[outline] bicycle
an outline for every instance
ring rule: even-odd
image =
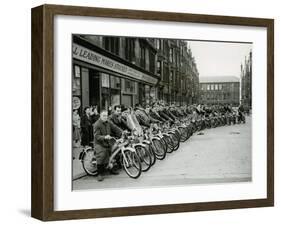
[[[116,163],[116,159],[117,155],[120,155],[120,163],[122,167],[128,176],[135,179],[141,175],[142,169],[141,162],[140,158],[135,149],[129,146],[130,142],[128,138],[123,131],[121,138],[117,139],[113,137],[110,138],[116,142],[111,149],[111,153],[106,169],[112,169]],[[83,168],[88,175],[95,176],[97,175],[97,164],[96,153],[94,147],[86,147],[80,154],[79,160],[81,160]]]

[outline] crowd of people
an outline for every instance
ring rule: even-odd
[[[133,108],[122,105],[117,105],[110,109],[105,109],[98,112],[97,106],[85,107],[81,118],[81,120],[77,110],[73,110],[73,139],[75,147],[80,146],[86,147],[92,144],[95,146],[97,162],[98,181],[102,181],[107,162],[111,152],[112,141],[111,140],[112,137],[120,137],[123,131],[141,130],[142,127],[149,128],[151,124],[165,122],[175,123],[176,119],[183,118],[190,118],[190,120],[207,117],[232,113],[234,110],[231,105],[189,105],[177,106],[174,104],[165,104],[162,100],[149,105],[142,106],[138,104]],[[239,114],[244,114],[244,108],[241,104],[237,110]],[[118,171],[111,170],[111,174],[118,174]]]

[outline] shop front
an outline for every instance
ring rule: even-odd
[[[73,89],[72,93],[73,97],[81,99],[81,110],[86,106],[98,106],[98,110],[105,109],[122,104],[126,106],[132,107],[139,103],[141,104],[145,104],[157,98],[157,92],[156,85],[159,79],[127,65],[122,62],[119,62],[115,59],[111,59],[108,55],[106,56],[99,52],[94,51],[90,49],[74,43],[73,46]]]

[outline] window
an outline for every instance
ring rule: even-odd
[[[169,81],[172,86],[174,82],[173,83],[174,79],[174,74],[172,70],[170,73],[170,80]]]
[[[74,67],[73,74],[72,87],[72,91],[73,95],[80,96],[81,94],[80,78],[81,74],[81,70],[80,66],[76,65]]]
[[[215,90],[218,90],[218,84],[215,84]]]
[[[162,61],[157,61],[157,73],[160,77],[162,71],[161,62]]]
[[[214,90],[214,84],[211,84],[211,90]]]
[[[174,52],[172,47],[171,49],[170,47],[170,62],[173,62],[173,52]]]
[[[122,89],[124,93],[135,94],[136,90],[136,82],[130,81],[132,80],[122,79]]]
[[[111,89],[120,89],[121,87],[120,82],[120,78],[114,76],[110,76],[110,85]]]
[[[219,90],[222,90],[222,84],[219,84]]]
[[[120,82],[120,78],[116,77],[111,75],[110,78],[110,83],[111,91],[110,89],[111,102],[111,106],[119,105],[120,103],[120,90],[121,86]]]
[[[75,70],[75,76],[76,78],[80,78],[81,71],[80,73],[80,67],[77,65],[75,65],[74,70],[75,68],[74,72]]]
[[[126,38],[125,41],[125,59],[131,62],[135,62],[135,40],[132,38]]]
[[[207,90],[210,90],[210,85],[208,83],[207,88]]]
[[[104,73],[101,73],[102,83],[102,87],[109,88],[109,75]]]
[[[106,50],[111,52],[115,54],[116,55],[120,54],[119,53],[119,38],[115,37],[105,37],[104,40],[104,47]]]
[[[159,51],[161,48],[161,39],[156,39],[156,47]]]
[[[163,77],[163,81],[167,83],[169,82],[169,68],[167,64],[167,63],[164,62],[164,70]]]
[[[140,64],[141,67],[145,68],[145,61],[146,63],[145,58],[145,50],[144,46],[140,45],[140,51],[141,55]]]
[[[155,72],[155,54],[151,51],[149,51],[149,71],[154,74]]]

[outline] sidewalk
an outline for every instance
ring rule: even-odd
[[[81,147],[75,147],[74,149],[73,147],[72,154],[73,159],[72,164],[72,179],[75,180],[80,178],[86,175],[86,174],[82,166],[81,160],[79,160],[79,155],[83,148]]]

